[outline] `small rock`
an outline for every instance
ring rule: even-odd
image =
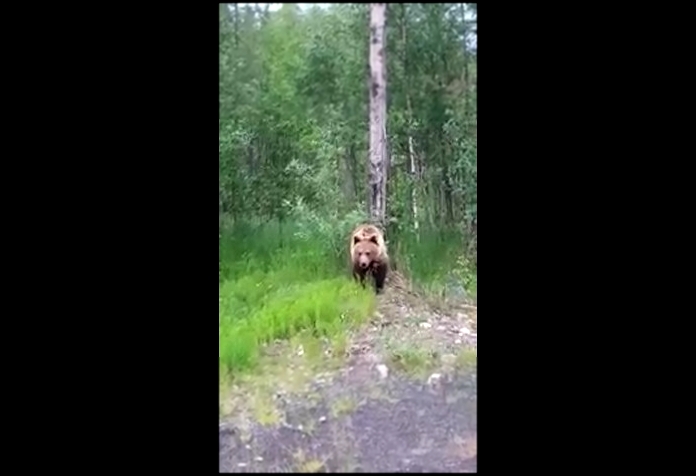
[[[446,326],[441,325],[437,327],[437,330],[440,331],[444,331],[446,330]]]
[[[263,457],[260,456],[256,456],[255,459],[255,461],[260,462],[264,461],[263,460]]]
[[[378,311],[376,312],[374,313],[376,314],[374,314],[377,319],[382,319],[384,317],[382,313]]]
[[[319,418],[319,422],[322,423],[324,423],[327,419],[327,417],[326,416],[322,416]]]
[[[428,329],[432,327],[432,325],[428,322],[423,322],[418,325],[422,328],[427,329]]]
[[[471,329],[470,331],[467,327],[463,327],[459,330],[459,334],[462,335],[470,335],[471,333]]]
[[[441,376],[441,374],[437,373],[433,373],[428,379],[428,385],[436,385],[440,382]]]
[[[247,465],[247,463],[241,462],[239,464],[238,462],[238,467],[246,467]]]
[[[244,446],[246,447],[245,448],[248,450],[252,449],[250,448],[252,447],[248,444]]]
[[[462,342],[462,340],[460,339],[455,339],[454,342],[456,345],[460,345]]]
[[[304,354],[304,350],[302,345],[299,345],[298,347],[297,354],[298,356],[302,356]]]
[[[380,364],[376,366],[376,368],[379,373],[381,378],[386,378],[388,375],[389,370],[387,366],[383,364]]]

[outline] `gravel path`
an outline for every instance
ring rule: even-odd
[[[378,311],[371,324],[351,335],[348,357],[340,367],[331,370],[303,367],[297,352],[289,360],[285,359],[277,372],[266,371],[265,393],[254,392],[240,393],[236,404],[220,427],[219,472],[476,472],[477,439],[476,410],[476,308],[472,306],[450,310],[437,309],[394,284],[379,299]]]
[[[242,430],[231,424],[222,424],[220,430],[220,472],[476,472],[476,374],[463,374],[449,379],[445,377],[424,384],[397,376],[377,377],[371,384],[357,385],[347,377],[319,390],[320,398],[280,402],[286,416],[282,424],[266,426],[256,423]]]

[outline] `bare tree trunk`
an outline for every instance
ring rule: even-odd
[[[410,78],[407,61],[407,52],[406,47],[407,43],[406,36],[406,4],[401,3],[401,29],[403,58],[402,59],[406,84],[407,119],[408,123],[407,129],[409,157],[410,161],[411,191],[411,204],[414,230],[417,232],[419,228],[419,220],[418,216],[416,164],[414,144],[412,130],[412,110],[410,92],[410,83],[408,78]]]
[[[371,78],[370,97],[370,127],[369,160],[370,208],[371,218],[384,226],[385,224],[387,171],[389,161],[387,149],[386,121],[387,117],[386,98],[386,87],[387,83],[385,37],[386,3],[371,3],[370,8],[370,50],[369,57]]]
[[[346,145],[344,157],[344,174],[343,187],[345,199],[347,203],[354,203],[357,195],[356,188],[356,182],[355,180],[356,174],[355,170],[356,168],[354,148],[353,143]]]
[[[468,41],[468,24],[466,18],[466,11],[464,3],[460,3],[460,12],[462,25],[462,29],[464,52],[464,69],[463,73],[464,93],[464,108],[466,117],[468,117],[469,107],[469,91],[470,87],[469,80],[470,82],[469,66]]]
[[[409,133],[408,139],[410,162],[410,173],[412,178],[411,191],[411,196],[413,220],[414,220],[413,225],[416,232],[419,230],[419,215],[418,211],[417,188],[417,179],[415,155],[413,142],[413,138]]]
[[[238,3],[234,3],[234,16],[235,34],[234,32],[235,38],[235,47],[239,48],[239,18]]]

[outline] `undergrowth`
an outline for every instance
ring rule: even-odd
[[[405,273],[418,288],[427,293],[447,297],[463,298],[476,300],[477,292],[477,270],[472,260],[465,252],[464,240],[458,230],[431,230],[422,228],[417,235],[411,231],[405,232],[396,232],[390,241],[394,242],[392,247],[398,260],[399,270]]]
[[[257,361],[261,345],[279,339],[287,339],[305,330],[317,337],[327,337],[331,340],[341,342],[346,327],[363,322],[374,311],[375,297],[369,288],[364,289],[354,283],[349,277],[345,252],[346,240],[353,222],[335,223],[331,231],[321,229],[308,222],[297,221],[290,223],[268,223],[264,224],[238,223],[221,226],[219,250],[219,359],[222,375],[253,369]]]
[[[360,220],[360,213],[352,213],[342,219],[321,217],[301,208],[292,221],[259,223],[245,222],[221,223],[219,242],[219,360],[222,377],[253,369],[257,363],[261,346],[279,339],[288,339],[302,332],[318,337],[326,337],[339,347],[345,339],[345,328],[364,322],[374,311],[376,300],[371,287],[362,288],[351,280],[348,270],[347,238],[350,231]],[[455,234],[422,232],[418,240],[412,233],[388,237],[390,253],[397,260],[399,271],[405,273],[425,290],[441,292],[463,292],[476,295],[476,272],[462,253],[461,241]]]

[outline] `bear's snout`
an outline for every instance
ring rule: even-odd
[[[363,269],[367,268],[369,265],[370,264],[366,261],[361,261],[359,264],[360,268]]]

